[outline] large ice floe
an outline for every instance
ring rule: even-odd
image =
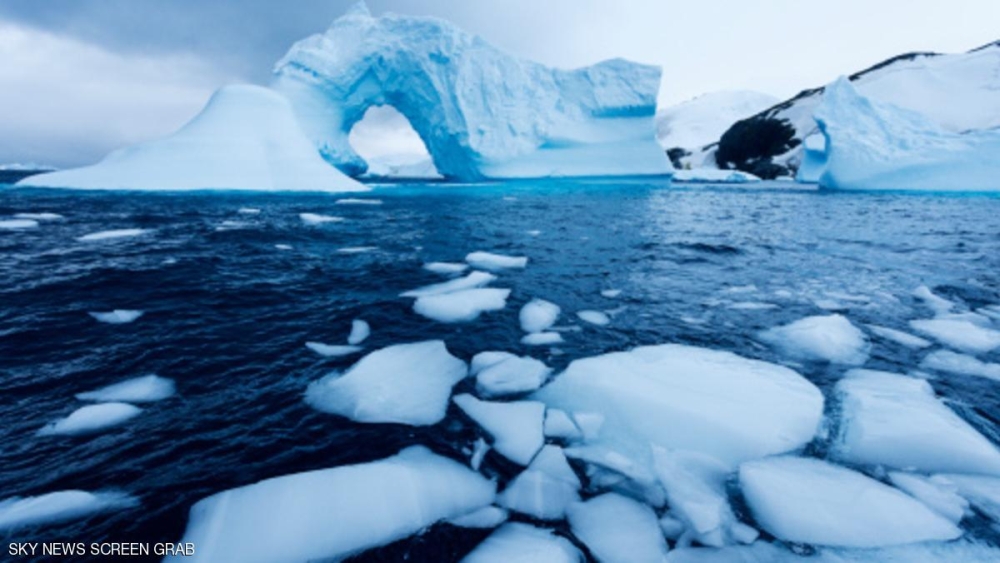
[[[284,97],[270,89],[248,85],[230,85],[218,90],[200,113],[178,131],[164,138],[120,149],[91,166],[31,176],[19,182],[19,186],[96,189],[163,190],[216,189],[331,191],[358,191],[368,189],[324,162],[300,128],[292,108]]]
[[[282,476],[222,492],[201,500],[192,507],[183,541],[196,543],[197,549],[193,557],[168,557],[165,561],[203,562],[236,561],[243,563],[260,563],[341,560],[351,555],[410,536],[439,521],[464,515],[490,505],[495,497],[495,484],[455,461],[439,456],[420,446],[413,446],[388,459]]]
[[[9,531],[24,527],[58,523],[91,516],[96,514],[136,507],[139,503],[137,499],[121,492],[90,492],[78,490],[66,490],[29,497],[16,497],[0,500],[0,531]]]
[[[855,471],[812,458],[775,457],[743,463],[739,471],[739,479],[744,497],[757,523],[777,538],[792,542],[841,547],[880,547],[936,540],[950,540],[961,536],[961,530],[950,521],[907,494]]]
[[[821,187],[835,189],[872,190],[1000,191],[1000,163],[991,156],[1000,152],[1000,129],[959,132],[948,131],[924,115],[865,97],[858,92],[848,79],[842,78],[826,88],[822,103],[814,115],[825,141],[822,151],[810,151],[808,159],[814,175],[820,169],[819,180]]]
[[[272,87],[289,98],[306,132],[325,159],[353,176],[365,172],[367,164],[348,143],[349,132],[371,106],[391,105],[406,117],[425,144],[439,173],[449,178],[467,180],[522,177],[669,174],[670,162],[656,142],[653,122],[661,69],[617,59],[574,70],[559,70],[514,57],[441,19],[388,14],[374,18],[363,3],[358,4],[325,31],[297,42],[276,66]]]
[[[852,463],[885,466],[929,472],[950,472],[1000,475],[1000,450],[938,399],[927,381],[895,374],[863,370],[853,370],[835,386],[840,408],[840,426],[834,447],[837,457]]]
[[[420,426],[435,424],[444,418],[452,387],[467,375],[466,363],[450,354],[442,341],[428,341],[419,343],[395,345],[374,352],[361,359],[344,373],[333,373],[311,384],[306,393],[306,402],[318,410],[347,417],[358,422],[373,423],[396,423]]]
[[[706,453],[731,468],[745,460],[797,450],[812,440],[818,428],[825,400],[818,388],[791,369],[761,361],[747,359],[731,353],[681,345],[668,344],[636,348],[632,351],[611,353],[573,361],[565,371],[532,396],[550,406],[571,413],[579,425],[583,413],[599,414],[604,421],[587,439],[588,444],[606,447],[648,468],[652,466],[650,445]]]

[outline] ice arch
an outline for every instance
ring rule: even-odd
[[[351,129],[372,105],[392,105],[408,119],[425,144],[438,170],[447,177],[466,180],[512,177],[661,174],[672,170],[665,155],[655,142],[653,118],[660,77],[660,68],[617,59],[574,70],[559,70],[513,57],[441,19],[389,14],[373,18],[362,1],[324,32],[297,42],[275,68],[274,88],[289,97],[304,129],[326,160],[351,175],[363,173],[368,166],[346,140]]]

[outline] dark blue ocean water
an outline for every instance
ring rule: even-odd
[[[0,189],[0,219],[18,212],[56,212],[66,217],[31,230],[0,233],[0,498],[69,489],[126,491],[140,498],[142,507],[66,524],[17,531],[3,541],[178,541],[192,503],[212,493],[279,475],[377,459],[417,442],[461,460],[478,431],[455,412],[432,428],[360,424],[312,410],[301,399],[308,383],[353,361],[323,359],[302,346],[308,340],[343,344],[353,318],[365,318],[374,329],[366,349],[433,338],[444,339],[452,353],[465,359],[485,349],[532,353],[559,370],[573,359],[648,344],[677,342],[717,348],[776,362],[786,360],[753,337],[759,330],[829,310],[840,310],[857,324],[874,323],[904,329],[908,320],[931,315],[910,293],[921,284],[970,307],[1000,303],[1000,198],[885,194],[830,194],[773,183],[754,188],[673,187],[662,181],[499,183],[479,186],[389,186],[362,196],[384,200],[382,206],[339,206],[331,195],[226,193],[162,194]],[[467,324],[445,325],[416,316],[399,292],[442,279],[420,268],[426,261],[458,261],[475,249],[530,257],[527,270],[501,274],[496,286],[513,288],[507,309]],[[146,408],[126,426],[90,437],[37,437],[37,429],[82,405],[72,395],[150,372],[177,380],[178,395]],[[555,301],[566,315],[581,309],[613,310],[612,326],[569,332],[557,351],[522,347],[517,310],[533,296]],[[456,561],[488,533],[439,525],[416,537],[364,555],[358,560]],[[1000,420],[1000,384],[976,377],[942,376],[932,384],[965,417],[995,441]],[[912,372],[922,356],[891,342],[875,340],[868,367]],[[98,324],[87,312],[137,308],[146,314],[131,325]],[[145,236],[98,243],[76,241],[83,234],[118,228],[150,229]],[[844,368],[806,363],[795,368],[826,390]],[[310,227],[298,218],[303,211],[340,216],[346,221]],[[486,469],[505,481],[515,469],[491,454]],[[369,253],[341,254],[339,247],[377,246]],[[740,303],[771,303],[777,309],[744,309]],[[622,289],[619,299],[603,298],[601,289]],[[260,208],[260,215],[239,215],[240,207]],[[997,540],[984,526],[979,537]]]

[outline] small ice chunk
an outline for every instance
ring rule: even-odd
[[[352,327],[349,335],[347,341],[349,345],[356,345],[360,344],[369,337],[370,333],[371,333],[370,326],[366,321],[359,319],[352,320]]]
[[[550,530],[537,528],[524,523],[506,523],[490,535],[462,560],[463,563],[580,563],[584,558],[577,548],[566,538],[556,535]]]
[[[83,242],[101,241],[137,237],[149,232],[147,229],[133,228],[135,229],[122,229],[102,231],[88,234],[77,238],[76,240]]]
[[[373,423],[395,423],[423,426],[435,424],[444,418],[452,387],[467,375],[466,364],[449,353],[443,341],[439,340],[397,345],[381,349],[366,355],[343,374],[333,373],[309,385],[305,399],[309,405],[321,411],[346,417],[358,422]]]
[[[1000,524],[1000,478],[983,476],[951,474],[939,474],[932,478],[936,480],[943,480],[947,483],[957,488],[959,494],[966,499],[994,522]]]
[[[922,349],[930,346],[931,342],[927,340],[905,332],[891,328],[877,325],[869,324],[867,326],[872,333],[881,338],[895,342],[903,346],[913,349]]]
[[[623,290],[615,289],[606,289],[601,291],[601,295],[606,298],[611,299],[618,298],[621,294]]]
[[[84,401],[107,402],[142,403],[159,401],[170,397],[174,395],[176,388],[174,380],[151,374],[144,376],[130,379],[92,391],[77,394],[76,399]]]
[[[913,320],[909,325],[915,330],[931,337],[945,345],[963,352],[977,354],[989,352],[1000,347],[1000,331],[984,327],[967,320],[940,318],[937,319]]]
[[[564,518],[568,507],[580,500],[578,492],[579,487],[540,471],[528,468],[511,481],[505,489],[498,496],[497,501],[500,505],[513,511],[528,515],[540,520],[560,520]]]
[[[790,356],[802,359],[824,361],[832,363],[850,365],[862,365],[867,361],[869,346],[866,336],[844,316],[837,314],[832,315],[807,317],[789,324],[767,330],[760,334],[761,340],[778,348]]]
[[[482,269],[492,271],[507,269],[522,269],[526,267],[528,261],[528,257],[517,257],[491,253],[489,252],[477,251],[467,255],[465,261],[474,268]]]
[[[258,208],[252,208],[244,207],[238,209],[238,213],[243,214],[255,215],[261,213],[261,210]]]
[[[477,389],[482,396],[491,397],[528,392],[539,389],[552,370],[539,360],[528,357],[513,357],[487,367],[478,372],[476,376]]]
[[[561,310],[559,306],[547,301],[535,298],[530,301],[522,307],[519,313],[519,319],[521,327],[524,332],[532,333],[543,332],[552,326],[555,322],[560,314]]]
[[[460,263],[436,262],[430,262],[423,265],[424,269],[431,272],[444,275],[457,275],[462,273],[469,267],[468,264]]]
[[[719,547],[739,542],[733,527],[738,523],[730,505],[725,488],[725,482],[729,474],[728,468],[716,459],[698,452],[672,451],[654,446],[654,464],[657,477],[665,490],[672,514],[684,523],[691,537],[706,546]]]
[[[889,477],[892,484],[922,502],[930,508],[953,523],[958,524],[969,510],[969,502],[958,494],[956,486],[945,478],[926,477],[910,473],[898,472],[890,472]]]
[[[954,303],[938,296],[926,286],[922,285],[912,292],[914,296],[924,302],[924,304],[932,310],[938,315],[950,312],[955,307]]]
[[[305,346],[319,355],[326,357],[340,357],[360,352],[363,348],[359,346],[349,345],[332,345],[316,342],[306,342]]]
[[[379,199],[351,198],[346,198],[342,199],[335,200],[335,205],[369,205],[373,206],[382,205],[383,201]]]
[[[945,350],[937,350],[927,355],[921,362],[920,367],[926,370],[933,370],[959,374],[984,377],[1000,381],[1000,364],[983,362],[973,357]]]
[[[133,322],[143,315],[143,311],[133,310],[119,310],[118,309],[108,312],[93,312],[87,313],[100,322],[112,324],[125,324]]]
[[[578,318],[585,322],[598,326],[605,326],[610,324],[611,320],[607,314],[603,312],[595,310],[584,310],[577,312]]]
[[[514,462],[526,467],[544,444],[543,428],[545,409],[543,404],[535,401],[501,402],[482,401],[468,394],[453,397],[455,404],[489,434],[494,438],[493,448],[500,454]]]
[[[753,311],[760,311],[776,309],[778,306],[772,303],[748,301],[739,301],[727,305],[727,308],[732,310]]]
[[[506,360],[514,358],[518,358],[518,356],[510,352],[498,351],[485,351],[476,354],[472,359],[470,365],[470,375],[474,376],[478,375],[481,371],[489,367],[500,363]]]
[[[120,492],[100,492],[94,493],[77,490],[66,490],[29,497],[12,497],[0,501],[0,530],[5,532],[25,527],[59,523],[83,518],[101,513],[137,507],[139,503],[136,498]]]
[[[655,514],[651,508],[627,497],[614,493],[607,493],[582,503],[575,504],[569,508],[567,517],[573,534],[584,543],[597,560],[606,563],[656,562],[665,560],[668,549]]]
[[[530,346],[538,346],[559,344],[565,341],[559,332],[538,332],[525,335],[521,340],[522,344]]]
[[[541,235],[542,231],[538,230],[529,230],[525,232],[530,236],[536,237],[540,235]]]
[[[37,228],[39,224],[38,220],[28,219],[9,219],[7,220],[0,220],[0,229],[7,230],[19,230]]]
[[[812,458],[776,457],[744,463],[739,467],[739,479],[745,499],[757,523],[774,536],[785,541],[818,545],[863,548],[879,547],[929,541],[946,541],[962,536],[962,530],[915,499],[898,490],[857,472]]]
[[[304,224],[312,226],[334,222],[341,222],[345,219],[341,217],[331,216],[313,213],[300,213],[299,218]]]
[[[484,459],[490,448],[489,444],[482,438],[478,438],[474,444],[472,454],[470,458],[470,467],[478,472]]]
[[[413,308],[416,313],[432,320],[447,323],[469,322],[478,318],[482,313],[501,310],[506,306],[506,300],[510,293],[510,289],[486,288],[464,290],[440,295],[432,295],[417,298]]]
[[[673,541],[678,540],[683,534],[687,528],[684,522],[673,516],[669,511],[659,519],[659,525],[666,539]]]
[[[401,297],[412,297],[416,298],[453,293],[458,291],[483,287],[496,280],[496,276],[489,273],[477,271],[473,271],[464,277],[422,287],[402,293]]]
[[[487,506],[447,521],[450,524],[458,527],[479,529],[494,528],[505,522],[508,517],[508,511],[502,508],[495,506]]]
[[[457,462],[435,454],[422,446],[413,446],[389,458],[372,462],[304,472],[277,477],[215,494],[200,501],[192,507],[182,542],[193,542],[197,547],[194,557],[168,556],[164,563],[199,563],[225,561],[245,563],[271,563],[277,561],[339,561],[368,549],[388,544],[415,534],[439,521],[460,517],[490,505],[495,498],[495,485]]]
[[[558,409],[547,409],[544,424],[544,433],[546,437],[566,439],[570,440],[581,438],[581,431],[565,411]]]
[[[379,249],[375,246],[357,246],[355,247],[342,247],[337,249],[337,252],[341,254],[357,254],[371,252]]]
[[[141,413],[141,409],[133,405],[119,402],[107,402],[99,404],[85,406],[76,410],[68,416],[48,424],[37,433],[41,436],[58,435],[81,435],[99,432],[122,424]]]
[[[581,483],[576,473],[569,464],[563,448],[553,445],[545,445],[534,458],[528,468],[548,475],[556,479],[567,483],[571,485],[576,489],[581,488]]]
[[[866,370],[852,370],[834,388],[841,405],[839,431],[833,445],[833,453],[839,458],[855,464],[882,465],[901,469],[912,468],[924,472],[955,472],[1000,475],[1000,450],[939,400],[927,381],[906,376]]]
[[[286,244],[275,244],[274,247],[279,250],[292,250],[293,246]]]
[[[64,216],[60,214],[48,212],[24,212],[20,213],[17,213],[13,216],[17,219],[24,219],[38,221],[49,221],[60,220],[64,218]]]

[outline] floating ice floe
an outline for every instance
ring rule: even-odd
[[[120,402],[107,402],[99,404],[85,406],[76,410],[68,416],[50,423],[38,431],[38,435],[42,436],[57,435],[81,435],[95,433],[123,424],[142,412],[140,408],[133,405]]]
[[[135,229],[120,229],[103,231],[87,234],[79,237],[75,240],[82,242],[89,242],[138,237],[150,231],[146,229],[133,228]]]
[[[895,471],[888,474],[890,481],[894,486],[916,498],[937,513],[955,524],[959,523],[969,510],[969,503],[966,499],[959,495],[957,486],[946,478],[938,476],[930,477]]]
[[[415,534],[439,521],[461,516],[490,505],[495,498],[495,484],[456,462],[418,446],[413,446],[389,458],[372,462],[286,475],[218,493],[200,501],[192,507],[183,540],[197,545],[196,555],[167,557],[164,563],[236,561],[243,563],[272,563],[276,561],[296,561],[338,560]]]
[[[100,322],[111,324],[125,324],[133,322],[143,315],[144,311],[132,310],[115,310],[108,312],[89,312],[88,314]]]
[[[1000,364],[983,362],[971,356],[960,354],[946,350],[937,350],[927,355],[922,361],[920,365],[922,369],[983,377],[1000,381]]]
[[[20,230],[37,228],[39,224],[38,220],[26,219],[10,219],[6,220],[0,220],[0,230]]]
[[[449,520],[447,522],[452,525],[464,528],[477,528],[481,529],[490,528],[494,528],[502,524],[508,519],[509,515],[508,511],[502,508],[495,506],[487,506],[482,508]]]
[[[286,244],[275,244],[274,247],[279,250],[292,250],[293,246]]]
[[[544,444],[543,427],[544,423],[545,407],[542,403],[534,401],[500,402],[482,401],[468,394],[453,397],[454,403],[494,439],[493,448],[500,454],[514,462],[526,467]]]
[[[538,528],[522,523],[506,523],[490,535],[462,560],[462,563],[580,563],[584,557],[569,539],[556,535],[552,530]]]
[[[681,548],[671,551],[667,559],[669,563],[886,563],[940,563],[944,562],[979,563],[994,563],[1000,555],[1000,550],[984,543],[958,541],[943,543],[932,542],[870,549],[817,548],[803,555],[799,549],[794,550],[764,542],[757,542],[749,546],[732,546],[720,549],[702,548]]]
[[[243,208],[239,208],[237,212],[241,214],[255,215],[261,213],[261,210],[258,208],[249,208],[245,207]]]
[[[470,267],[468,264],[462,263],[436,262],[430,262],[423,265],[424,269],[431,272],[444,275],[456,275],[460,274]]]
[[[465,259],[468,264],[474,268],[482,269],[492,271],[508,269],[522,269],[526,267],[528,261],[528,257],[517,257],[504,255],[481,251],[477,251],[468,254]]]
[[[528,357],[512,357],[487,366],[479,370],[476,374],[476,386],[480,394],[486,397],[495,397],[532,391],[538,389],[544,382],[552,370],[539,360]]]
[[[902,469],[913,469],[923,472],[953,472],[1000,475],[1000,450],[939,400],[927,381],[906,376],[866,370],[852,370],[836,385],[835,392],[840,404],[840,418],[839,431],[832,447],[837,458],[856,464],[881,465]]]
[[[22,219],[38,221],[52,221],[64,219],[64,216],[60,214],[48,212],[23,212],[21,213],[17,213],[13,216],[17,219]]]
[[[933,292],[930,288],[925,285],[921,285],[912,292],[913,296],[917,298],[938,315],[943,315],[948,313],[954,309],[955,303],[939,296]]]
[[[561,334],[557,332],[539,332],[525,335],[521,340],[521,343],[530,346],[534,346],[553,345],[562,343],[564,340]]]
[[[314,352],[325,357],[340,357],[360,352],[363,348],[359,346],[349,345],[332,345],[316,342],[306,342],[305,346]]]
[[[335,204],[340,205],[368,205],[373,206],[382,205],[383,201],[379,199],[346,198],[342,199],[335,200]]]
[[[590,443],[605,445],[651,468],[649,445],[708,453],[733,469],[741,461],[795,450],[807,444],[815,434],[822,416],[824,399],[817,387],[791,369],[766,362],[743,358],[732,353],[667,343],[576,360],[560,375],[532,396],[550,406],[571,413]],[[599,418],[598,430],[588,433],[581,423],[583,412]]]
[[[615,289],[606,289],[601,291],[601,295],[606,298],[610,299],[614,299],[620,296],[623,290]]]
[[[342,247],[337,249],[337,252],[341,254],[358,254],[372,252],[378,250],[378,247],[374,246],[359,246],[355,247]]]
[[[137,507],[140,503],[136,498],[120,492],[99,492],[95,493],[77,490],[66,490],[29,497],[16,497],[0,500],[0,531],[9,531],[21,528],[59,523],[84,518],[97,514]]]
[[[958,493],[978,509],[995,523],[1000,525],[1000,478],[983,476],[951,474],[934,475],[934,479],[940,479],[957,488]]]
[[[869,548],[930,541],[944,541],[958,538],[963,532],[950,521],[934,512],[919,501],[900,491],[857,472],[812,458],[776,457],[746,462],[739,467],[739,479],[745,500],[757,523],[774,536],[785,541],[826,546]]]
[[[484,312],[488,312],[502,310],[506,305],[506,300],[510,293],[510,289],[486,288],[478,288],[458,291],[444,294],[419,297],[414,304],[414,311],[424,317],[441,322],[449,323],[468,322],[475,320]]]
[[[641,499],[651,506],[662,509],[666,504],[666,495],[654,472],[640,460],[635,459],[603,446],[575,445],[565,449],[565,456],[585,464],[585,469],[588,480],[588,488],[592,490],[609,490],[621,493],[634,498]],[[594,435],[589,430],[583,430],[585,439]],[[578,414],[576,418],[579,426],[586,427]]]
[[[358,345],[368,338],[371,332],[370,326],[366,321],[359,319],[352,320],[352,327],[349,335],[347,341],[349,345]]]
[[[796,358],[821,361],[849,365],[863,365],[867,360],[870,346],[866,336],[844,316],[837,314],[825,316],[815,316],[804,318],[789,324],[769,329],[760,334],[761,340],[778,348],[787,355]]]
[[[519,313],[519,320],[521,328],[524,332],[533,333],[543,332],[552,326],[560,315],[561,309],[559,306],[547,301],[536,298],[530,301],[522,307]]]
[[[1000,331],[981,326],[968,320],[942,318],[934,319],[914,320],[909,323],[914,330],[927,335],[945,345],[960,351],[975,354],[986,353],[1000,347]]]
[[[489,273],[477,271],[473,271],[464,277],[422,287],[402,293],[401,297],[415,297],[415,298],[452,293],[467,289],[481,288],[496,280],[496,276]]]
[[[881,338],[892,341],[911,349],[922,349],[930,346],[932,343],[925,339],[902,331],[887,327],[870,324],[867,327],[872,333]]]
[[[778,306],[772,303],[748,301],[741,301],[728,304],[726,308],[733,310],[750,311],[757,311],[772,310],[778,308]]]
[[[655,514],[651,508],[634,500],[615,493],[608,493],[571,506],[568,510],[567,517],[573,534],[585,544],[596,560],[605,563],[660,562],[665,560],[668,549]]]
[[[345,221],[342,217],[324,215],[313,213],[300,213],[299,217],[302,222],[307,225],[313,226],[328,223]]]
[[[130,379],[92,391],[77,394],[76,398],[83,401],[106,402],[144,403],[163,400],[174,395],[176,390],[176,386],[173,380],[152,374]]]
[[[570,466],[561,448],[550,445],[542,448],[525,470],[512,480],[498,496],[497,501],[500,505],[513,511],[528,515],[540,520],[559,520],[564,519],[567,507],[580,500],[578,492],[581,486],[579,479]]]
[[[308,385],[305,400],[309,405],[321,411],[346,417],[358,422],[371,423],[397,423],[418,426],[433,425],[444,418],[452,387],[467,375],[466,363],[451,355],[442,341],[427,341],[418,343],[395,345],[368,354],[342,374],[334,373]]]
[[[601,311],[591,310],[584,310],[577,312],[577,317],[581,320],[590,324],[598,326],[605,326],[611,323],[611,319],[607,314]]]

